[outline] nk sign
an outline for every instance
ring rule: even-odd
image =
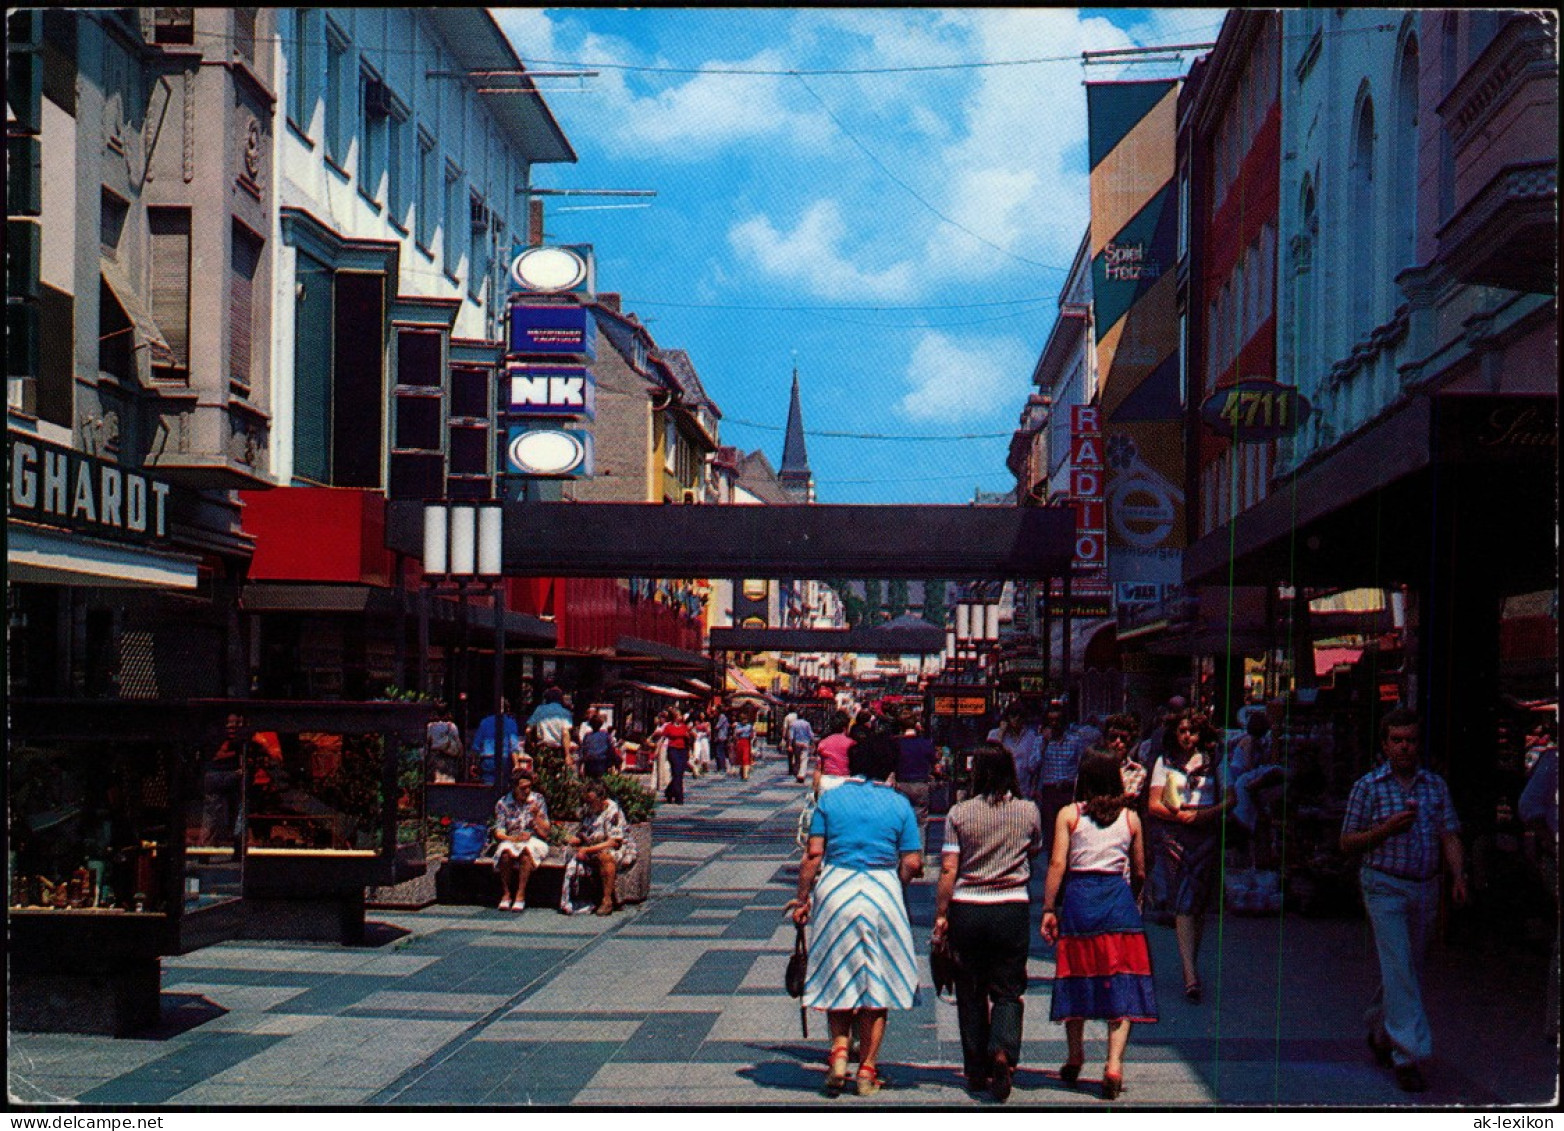
[[[585,366],[512,362],[506,368],[508,399],[503,407],[510,415],[531,416],[577,417],[589,420],[595,416],[595,384]]]

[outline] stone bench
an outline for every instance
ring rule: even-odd
[[[490,845],[482,856],[470,861],[447,860],[442,862],[436,875],[436,898],[439,903],[496,906],[500,897],[500,886],[496,861]],[[649,896],[652,844],[650,824],[631,825],[630,834],[637,848],[637,858],[632,867],[616,876],[616,898],[623,903],[640,903]],[[529,906],[556,907],[559,903],[565,867],[571,849],[564,845],[552,845],[545,861],[534,869],[529,879],[525,899]],[[575,822],[558,822],[568,835],[574,835]]]

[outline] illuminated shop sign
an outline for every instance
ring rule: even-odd
[[[1071,433],[1070,492],[1076,513],[1076,539],[1073,557],[1075,570],[1088,572],[1101,571],[1107,563],[1106,512],[1104,501],[1104,449],[1099,405],[1071,405],[1070,413]]]
[[[519,292],[541,294],[572,294],[591,295],[593,288],[593,256],[591,244],[565,246],[536,246],[523,248],[513,257],[509,274],[515,289]]]
[[[1249,378],[1231,386],[1219,389],[1204,401],[1201,408],[1201,419],[1210,430],[1237,443],[1261,443],[1293,435],[1310,414],[1311,406],[1296,388],[1267,379]]]
[[[510,363],[506,368],[508,400],[501,407],[515,415],[540,415],[578,417],[592,419],[595,415],[595,383],[585,366],[526,363]]]
[[[9,517],[124,541],[168,540],[168,504],[170,485],[118,465],[37,438],[14,435],[8,436]]]
[[[593,451],[592,434],[585,430],[555,427],[545,424],[532,425],[513,425],[508,429],[506,451],[507,471],[523,475],[556,478],[583,478],[593,475]]]
[[[595,357],[595,327],[586,308],[573,303],[546,305],[518,304],[511,305],[508,314],[508,352],[512,354],[533,354]]]

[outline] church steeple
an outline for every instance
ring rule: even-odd
[[[810,503],[814,501],[814,480],[808,464],[801,408],[798,372],[795,364],[792,376],[791,395],[782,460],[778,475],[779,482],[795,502]]]

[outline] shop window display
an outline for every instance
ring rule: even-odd
[[[77,740],[27,744],[12,748],[8,798],[10,907],[21,909],[51,909],[101,913],[163,913],[169,911],[172,836],[176,827],[168,771],[172,752],[156,742],[116,743]]]

